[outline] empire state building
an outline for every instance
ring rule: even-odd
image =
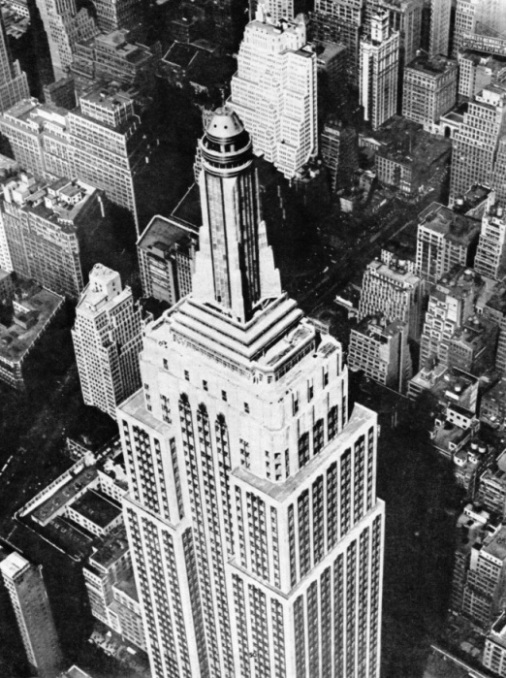
[[[202,162],[200,185],[203,223],[192,293],[145,329],[141,359],[142,389],[120,405],[118,416],[130,486],[124,507],[153,678],[376,678],[379,674],[383,554],[384,504],[376,497],[377,414],[357,404],[348,419],[347,368],[343,365],[341,345],[331,336],[320,337],[295,303],[282,290],[260,211],[258,185],[250,138],[236,114],[225,108],[216,111],[200,143]]]

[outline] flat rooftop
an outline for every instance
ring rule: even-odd
[[[502,561],[506,560],[506,526],[502,526],[490,539],[487,539],[483,550],[495,558]]]
[[[138,591],[136,586],[134,577],[133,570],[130,570],[126,575],[119,580],[113,587],[120,591],[133,600],[137,602],[139,601]]]
[[[35,508],[31,515],[34,520],[43,525],[47,523],[56,513],[66,505],[71,503],[76,495],[97,478],[97,470],[95,466],[90,466],[84,468],[81,472],[70,478],[68,482],[59,488],[45,501]]]
[[[14,300],[18,301],[26,311],[22,313],[15,312],[10,316],[4,316],[4,324],[0,321],[0,359],[12,363],[21,363],[38,338],[46,329],[52,317],[64,303],[64,298],[37,284],[23,280],[19,276],[14,286],[19,290]]]
[[[379,276],[383,277],[395,284],[405,287],[415,286],[419,284],[420,278],[407,270],[407,268],[397,263],[386,264],[380,261],[374,261],[368,264],[367,269],[374,272]]]
[[[124,523],[116,528],[95,545],[93,552],[89,559],[92,566],[97,565],[105,569],[116,562],[129,548]]]
[[[116,502],[99,491],[95,490],[88,490],[85,494],[72,504],[72,509],[83,517],[96,525],[101,529],[105,528],[121,515],[121,509]]]
[[[137,246],[144,250],[153,251],[159,250],[162,255],[176,244],[189,244],[191,239],[195,240],[196,236],[195,231],[182,223],[170,217],[166,217],[159,215],[155,215],[151,220],[145,229],[137,242]]]
[[[478,236],[481,229],[481,225],[479,221],[463,214],[456,213],[451,209],[437,202],[433,202],[419,214],[419,223],[432,231],[443,235],[446,239],[459,245],[466,246],[473,242]]]
[[[452,70],[456,71],[458,67],[456,61],[442,55],[430,56],[423,54],[416,57],[406,66],[406,70],[414,70],[435,76]]]

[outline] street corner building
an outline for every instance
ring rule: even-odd
[[[235,112],[226,107],[215,112],[200,143],[203,165],[199,177],[203,222],[191,294],[145,328],[141,356],[141,388],[117,409],[130,488],[123,505],[144,621],[153,678],[207,677],[226,678],[379,677],[384,525],[384,503],[376,497],[377,414],[357,404],[348,419],[348,374],[339,342],[327,335],[321,338],[294,301],[283,292],[262,218],[251,140]]]

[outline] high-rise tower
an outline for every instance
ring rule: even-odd
[[[117,410],[130,487],[124,506],[137,582],[146,625],[148,650],[153,678],[232,677],[264,678],[379,675],[383,525],[383,503],[376,498],[376,414],[358,405],[348,421],[347,380],[340,343],[328,335],[321,340],[295,303],[282,290],[260,212],[258,187],[250,138],[235,113],[227,108],[216,111],[200,144],[203,165],[199,176],[203,221],[192,294],[146,328],[141,363],[143,387]]]
[[[29,97],[29,91],[27,78],[26,74],[22,71],[18,61],[12,61],[8,46],[7,37],[5,32],[4,21],[0,16],[0,113],[6,110],[22,99]]]
[[[317,134],[317,98],[316,94],[317,68],[316,54],[307,43],[306,26],[302,18],[274,25],[267,21],[260,8],[257,19],[247,25],[238,55],[238,69],[231,82],[231,105],[243,121],[252,138],[254,152],[272,163],[288,178],[292,178],[318,151]]]

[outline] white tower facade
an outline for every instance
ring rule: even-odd
[[[399,32],[392,32],[389,25],[388,11],[381,10],[371,19],[371,37],[361,40],[360,47],[359,102],[363,108],[365,120],[370,122],[374,130],[397,112],[399,68],[400,41]]]
[[[123,290],[120,277],[118,273],[100,264],[96,264],[90,273],[89,282],[83,291],[76,309],[76,317],[72,336],[84,404],[97,407],[115,419],[117,405],[136,390],[140,386],[139,359],[138,355],[141,345],[142,320],[140,307],[135,303],[129,286]]]
[[[230,104],[243,121],[252,139],[254,152],[274,164],[287,178],[291,178],[317,151],[317,134],[316,55],[307,44],[305,22],[301,19],[280,22],[276,25],[266,21],[261,7],[258,13],[258,19],[247,24],[238,55],[238,71],[232,78]]]
[[[141,361],[143,388],[119,407],[118,416],[129,481],[124,507],[135,572],[146,625],[148,650],[153,678],[232,677],[264,678],[337,676],[379,677],[384,508],[375,491],[377,427],[376,414],[359,405],[348,420],[347,377],[340,344],[328,335],[321,341],[294,301],[283,294],[260,214],[257,182],[249,136],[235,114],[227,108],[216,111],[201,142],[202,169],[199,177],[203,223],[192,294],[146,328]]]

